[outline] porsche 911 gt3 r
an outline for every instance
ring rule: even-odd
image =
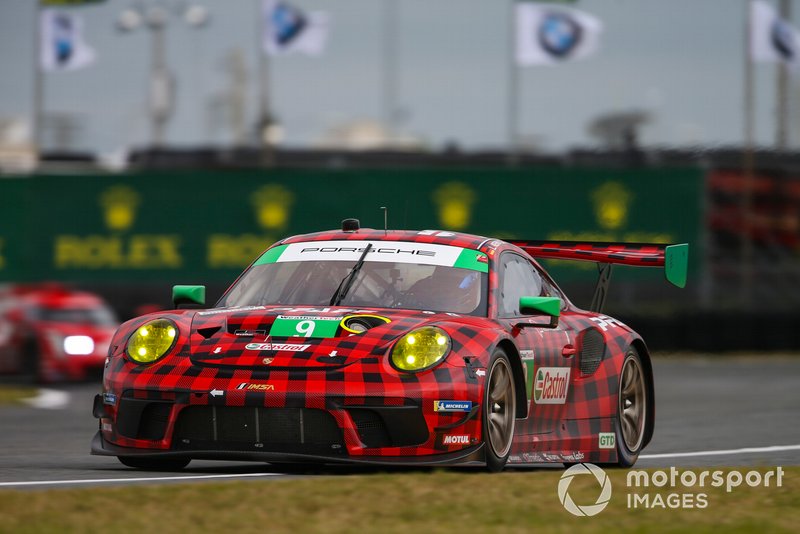
[[[354,220],[346,220],[342,230],[286,238],[263,252],[211,309],[185,309],[204,302],[204,286],[174,286],[173,297],[179,309],[142,316],[122,324],[111,343],[101,392],[92,409],[101,426],[92,443],[92,453],[117,456],[124,465],[145,468],[182,468],[192,459],[256,459],[271,462],[339,462],[430,465],[483,465],[494,472],[509,464],[594,462],[632,466],[652,436],[654,421],[653,375],[648,351],[641,337],[626,325],[601,313],[611,263],[663,267],[668,280],[681,287],[685,284],[688,245],[510,242],[453,232],[361,230]],[[576,308],[534,258],[582,259],[603,264],[592,312]]]

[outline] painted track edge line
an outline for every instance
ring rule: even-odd
[[[721,450],[701,451],[674,453],[664,453],[644,455],[640,455],[638,459],[650,459],[707,456],[745,454],[749,454],[767,452],[776,452],[796,450],[800,450],[800,444],[795,445],[773,446]]]
[[[78,484],[88,484],[118,482],[137,482],[160,481],[173,481],[207,479],[230,478],[260,477],[271,476],[282,476],[282,473],[245,473],[243,474],[226,474],[204,475],[194,475],[167,477],[139,477],[125,478],[103,479],[85,479],[63,480],[37,481],[0,482],[0,487],[28,486],[45,485]]]

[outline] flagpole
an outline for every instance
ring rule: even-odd
[[[780,61],[777,66],[777,79],[776,83],[777,87],[776,122],[776,137],[775,139],[776,149],[781,151],[786,150],[788,142],[788,65],[786,61]],[[788,22],[790,19],[791,9],[789,0],[780,0],[779,5],[779,15],[781,19]]]
[[[743,164],[743,182],[740,203],[740,214],[742,222],[740,260],[740,272],[741,278],[740,295],[742,306],[748,306],[752,299],[753,259],[753,246],[751,232],[752,187],[755,163],[754,142],[754,102],[755,92],[753,66],[751,54],[752,48],[753,30],[752,12],[753,0],[746,0],[745,5],[744,74],[744,137]]]
[[[516,59],[517,34],[516,19],[516,0],[510,0],[510,6],[508,15],[509,21],[509,50],[507,110],[507,121],[508,163],[513,166],[517,165],[519,157],[518,149],[519,127],[519,84],[520,84],[518,67]]]
[[[395,122],[396,112],[396,62],[397,49],[396,42],[396,25],[395,21],[397,13],[396,0],[384,0],[383,27],[383,45],[382,100],[382,113],[387,133],[390,137],[394,137],[396,128]]]
[[[34,31],[32,32],[34,37],[34,59],[33,96],[32,137],[34,148],[36,152],[36,158],[37,164],[40,159],[42,148],[42,141],[44,93],[44,82],[41,61],[42,50],[41,47],[41,8],[40,1],[36,0],[34,9],[35,13]]]
[[[259,77],[259,114],[257,126],[257,133],[260,149],[260,158],[262,166],[269,167],[274,164],[274,152],[269,133],[272,120],[269,97],[269,58],[263,47],[265,16],[262,0],[254,0],[256,8],[256,51],[258,59]]]

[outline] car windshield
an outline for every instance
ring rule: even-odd
[[[86,308],[38,308],[34,313],[37,319],[41,321],[80,324],[88,324],[100,326],[115,326],[118,324],[114,313],[109,308],[104,307]]]
[[[472,261],[465,267],[451,265],[459,262],[428,256],[425,261],[451,264],[440,265],[410,262],[416,258],[389,257],[389,248],[382,243],[367,254],[363,265],[356,275],[350,289],[340,303],[341,306],[413,309],[485,316],[487,311],[488,262],[479,264],[473,259],[484,254],[474,251],[467,251]],[[284,250],[280,261],[269,251],[260,259],[237,281],[220,301],[217,306],[294,305],[328,306],[341,283],[355,265],[365,248],[355,248],[347,251],[347,260],[341,260],[342,254],[331,254],[331,259],[320,259],[320,254],[313,255],[307,260],[292,261],[298,256]],[[467,250],[451,247],[426,245],[422,250],[438,252],[442,249],[456,249],[453,257],[459,257],[458,251]]]

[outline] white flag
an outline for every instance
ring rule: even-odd
[[[570,8],[528,3],[519,3],[516,7],[516,60],[519,65],[556,65],[569,60],[585,58],[598,51],[600,37],[603,27],[602,22],[596,17],[585,12]]]
[[[796,70],[800,65],[800,32],[779,16],[773,7],[765,1],[759,0],[751,3],[750,36],[751,57],[753,61],[768,62],[783,62]]]
[[[94,50],[85,43],[83,36],[83,20],[79,15],[52,9],[43,9],[40,16],[41,62],[42,69],[46,71],[68,71],[84,68],[94,63],[96,55]]]
[[[316,11],[306,13],[286,2],[278,0],[264,0],[262,13],[263,21],[263,48],[266,53],[272,55],[279,55],[297,52],[315,56],[321,54],[326,46],[329,28],[329,16],[327,12]]]

